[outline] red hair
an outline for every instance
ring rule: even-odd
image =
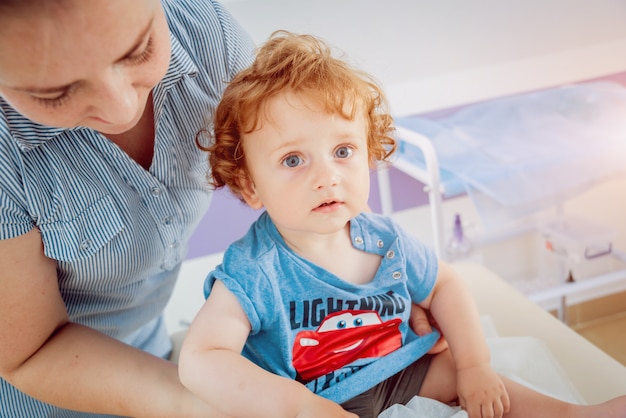
[[[248,175],[243,147],[241,143],[242,135],[258,129],[263,119],[264,106],[269,99],[285,91],[292,91],[318,101],[326,112],[338,115],[352,121],[360,110],[365,117],[368,129],[368,153],[371,166],[377,161],[385,161],[396,150],[396,143],[392,136],[392,118],[387,111],[387,103],[381,88],[370,76],[349,66],[346,62],[333,57],[331,49],[322,41],[310,35],[299,35],[279,30],[258,50],[256,58],[252,66],[240,72],[226,88],[222,99],[215,112],[210,144],[206,146],[197,141],[200,148],[209,152],[209,162],[211,169],[209,181],[216,189],[227,185],[234,194],[241,198],[240,178]]]

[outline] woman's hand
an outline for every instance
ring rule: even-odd
[[[409,321],[409,325],[418,336],[426,335],[432,332],[435,327],[437,330],[436,322],[432,316],[425,310],[417,304],[412,304],[411,315]],[[433,347],[427,352],[430,354],[437,354],[447,349],[448,348],[448,344],[442,333],[440,331],[440,337]]]

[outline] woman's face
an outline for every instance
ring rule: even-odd
[[[166,73],[170,58],[170,41],[168,27],[159,0],[86,0],[48,1],[39,2],[44,5],[14,14],[3,11],[0,15],[0,95],[18,111],[33,121],[50,126],[67,128],[85,126],[106,134],[120,134],[135,126],[142,115],[151,90]]]

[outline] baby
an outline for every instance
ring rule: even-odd
[[[246,235],[227,249],[222,264],[208,276],[205,286],[207,300],[191,326],[182,349],[179,368],[181,381],[195,394],[231,415],[245,417],[374,417],[393,403],[406,403],[415,394],[461,405],[471,417],[626,417],[626,396],[595,406],[572,405],[538,393],[498,375],[490,366],[490,355],[475,306],[461,278],[430,249],[386,217],[368,212],[370,171],[395,150],[392,119],[386,110],[383,92],[371,78],[336,58],[324,43],[311,36],[278,32],[259,50],[254,65],[240,73],[227,88],[214,120],[214,142],[208,148],[214,186],[227,186],[253,209],[265,209]],[[439,336],[437,332],[417,336],[410,327],[412,303],[430,311],[450,346],[437,354],[427,354]]]

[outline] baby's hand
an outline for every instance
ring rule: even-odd
[[[317,418],[321,417],[338,418],[359,418],[357,415],[346,411],[338,404],[329,400],[311,393],[311,396],[309,396],[301,407],[296,417],[299,418]]]
[[[500,418],[509,411],[510,403],[508,394],[502,381],[496,372],[491,368],[489,364],[486,364],[459,370],[457,372],[457,388],[460,406],[467,412],[470,418]]]

